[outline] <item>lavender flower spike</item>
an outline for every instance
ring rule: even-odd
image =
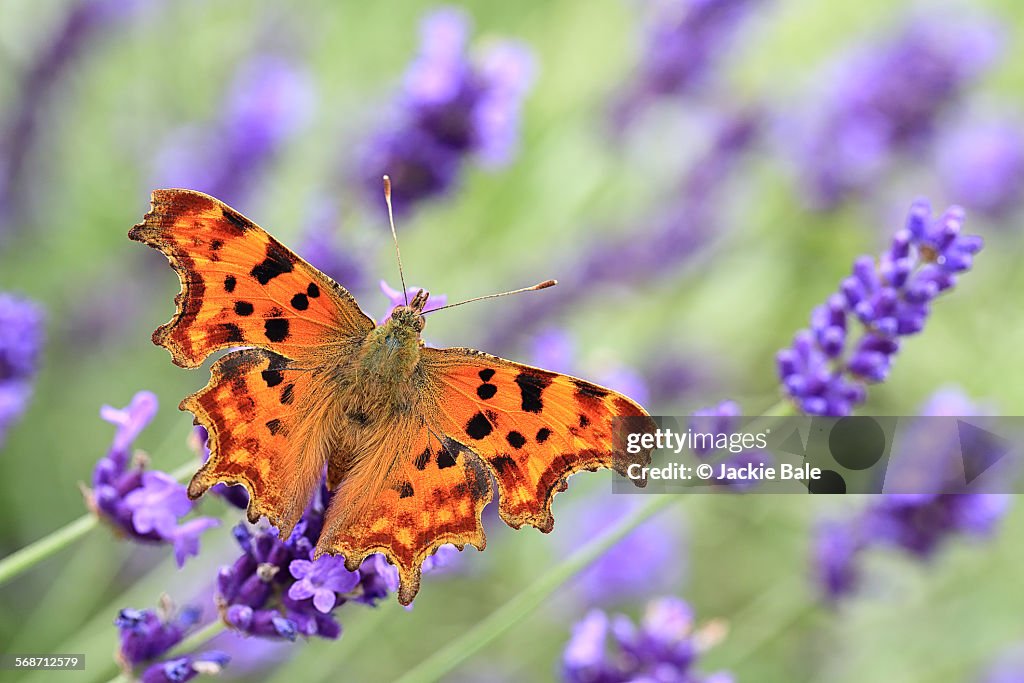
[[[872,45],[844,59],[829,76],[825,106],[808,121],[799,121],[794,132],[800,172],[807,197],[816,208],[830,209],[874,184],[897,159],[926,152],[933,143],[938,124],[969,86],[992,61],[998,50],[998,35],[992,24],[969,17],[957,20],[946,17],[912,20],[897,34],[878,45]]]
[[[180,519],[189,514],[193,507],[184,486],[164,472],[144,470],[145,458],[140,456],[132,462],[131,449],[135,439],[154,417],[158,408],[157,397],[151,392],[143,391],[137,393],[126,408],[118,409],[108,406],[101,407],[101,417],[117,427],[113,442],[107,454],[98,460],[93,473],[93,488],[84,490],[87,506],[120,535],[145,543],[167,543],[173,545],[175,558],[180,568],[188,557],[198,555],[198,537],[206,530],[219,524],[217,519],[198,517],[179,524]]]
[[[187,187],[202,190],[236,206],[243,204],[289,140],[295,137],[310,119],[316,104],[316,95],[312,80],[305,67],[279,55],[257,54],[240,65],[228,87],[222,111],[218,118],[201,126],[189,126],[172,133],[157,157],[152,185],[160,187]]]
[[[26,408],[32,392],[32,386],[43,341],[43,312],[35,303],[0,291],[0,449],[3,445],[7,429],[19,418]]]
[[[654,9],[645,29],[643,55],[630,87],[616,99],[613,115],[619,127],[629,124],[636,115],[652,102],[662,97],[691,94],[706,87],[713,78],[721,62],[731,53],[733,39],[740,25],[763,0],[664,0],[651,3]]]
[[[512,161],[517,143],[520,106],[532,84],[534,68],[532,53],[522,44],[507,41],[491,43],[475,61],[468,58],[466,49],[470,28],[468,17],[457,8],[441,8],[427,15],[422,22],[420,52],[406,72],[402,89],[388,123],[371,135],[358,168],[369,198],[379,201],[381,175],[388,174],[393,180],[395,212],[409,211],[418,201],[444,193],[456,183],[463,161],[472,156],[488,167],[497,167]]]
[[[979,236],[961,234],[965,213],[958,207],[952,207],[935,219],[927,202],[918,201],[911,207],[905,227],[893,236],[890,248],[878,258],[863,256],[855,260],[851,275],[841,283],[840,290],[812,312],[810,328],[798,332],[791,347],[780,351],[777,356],[778,371],[784,390],[805,414],[847,416],[855,407],[866,400],[867,384],[881,382],[887,378],[902,337],[918,333],[924,328],[933,300],[955,286],[958,275],[969,270],[984,243]],[[855,326],[860,326],[860,335],[854,338]]]
[[[729,683],[734,679],[726,672],[705,675],[694,670],[702,650],[722,636],[721,629],[713,624],[694,632],[692,611],[686,603],[674,597],[666,597],[650,602],[639,627],[622,614],[611,618],[599,610],[594,610],[575,626],[563,656],[562,679],[568,683],[630,683],[640,681],[674,681],[689,683]],[[609,635],[616,651],[608,652]]]

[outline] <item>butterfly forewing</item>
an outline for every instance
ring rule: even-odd
[[[616,446],[612,421],[619,416],[651,420],[640,406],[619,393],[576,378],[512,362],[467,348],[434,349],[424,348],[421,361],[430,380],[436,428],[472,449],[488,464],[498,482],[501,517],[514,528],[527,523],[546,532],[552,529],[551,501],[555,493],[565,489],[567,477],[578,471],[612,467],[624,475],[630,463],[650,464],[650,449],[631,455]]]
[[[178,310],[172,320],[158,328],[153,337],[154,342],[168,349],[177,365],[194,368],[218,349],[246,346],[260,347],[293,358],[340,336],[364,336],[374,325],[347,291],[294,254],[256,224],[213,197],[191,190],[154,190],[151,211],[129,232],[129,237],[162,251],[178,274],[182,288],[176,300]]]

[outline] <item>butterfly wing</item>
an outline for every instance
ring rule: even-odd
[[[555,494],[566,489],[568,477],[578,471],[611,468],[625,476],[630,463],[650,464],[650,448],[632,455],[617,447],[613,431],[614,418],[638,418],[637,429],[653,430],[657,427],[642,407],[619,393],[576,378],[520,364],[467,348],[424,349],[421,362],[432,385],[426,395],[438,397],[432,409],[435,427],[480,456],[496,478],[499,492],[499,512],[504,521],[516,529],[527,523],[546,533],[554,527],[550,504]]]
[[[347,476],[333,496],[326,515],[316,552],[344,555],[348,568],[355,570],[368,554],[380,552],[398,569],[400,581],[398,597],[402,604],[409,605],[419,590],[422,563],[443,544],[452,543],[461,550],[468,542],[483,551],[486,543],[481,521],[482,510],[492,499],[491,485],[485,464],[471,452],[459,452],[459,446],[430,429],[421,415],[412,414],[392,422],[382,440],[376,442]]]
[[[206,387],[181,401],[180,409],[191,411],[208,430],[210,457],[189,483],[188,494],[195,499],[216,483],[243,484],[251,495],[247,515],[253,523],[263,514],[284,533],[288,533],[299,519],[319,482],[328,456],[329,440],[324,433],[330,418],[329,385],[316,382],[312,373],[293,366],[293,362],[280,355],[260,349],[244,349],[227,354],[212,365],[210,381]]]
[[[153,342],[167,348],[177,366],[196,367],[214,351],[231,347],[252,347],[229,353],[212,366],[210,384],[180,404],[208,429],[211,457],[190,482],[189,493],[194,499],[218,482],[243,484],[250,492],[249,518],[255,520],[263,513],[286,534],[301,515],[321,475],[330,447],[334,400],[329,384],[315,373],[328,355],[336,358],[351,352],[375,326],[345,289],[291,252],[256,224],[213,197],[192,190],[154,190],[151,210],[128,236],[163,252],[182,283],[175,316],[153,333]]]
[[[636,417],[647,421],[644,426],[655,428],[646,411],[624,396],[585,381],[511,362],[468,349],[422,349],[420,362],[422,385],[419,404],[409,417],[395,422],[387,438],[362,460],[378,467],[352,471],[332,500],[316,552],[342,553],[353,569],[368,553],[381,552],[398,568],[400,579],[399,601],[408,605],[418,592],[421,563],[443,543],[472,544],[481,549],[486,545],[480,515],[491,497],[490,474],[498,481],[501,518],[514,527],[530,524],[546,532],[552,529],[551,501],[555,493],[566,488],[566,479],[574,472],[612,466],[623,473],[630,462],[650,463],[650,450],[630,456],[614,447],[611,421],[616,417]]]
[[[151,211],[129,233],[130,238],[162,251],[178,275],[182,289],[176,299],[177,311],[173,319],[153,332],[153,342],[167,348],[177,366],[196,367],[214,351],[225,348],[249,346],[262,348],[293,358],[330,341],[345,337],[364,337],[375,325],[359,308],[353,297],[342,287],[297,256],[253,222],[213,197],[191,190],[169,189],[153,191]]]

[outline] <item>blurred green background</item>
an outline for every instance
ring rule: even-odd
[[[162,410],[137,442],[158,468],[171,471],[196,456],[186,446],[191,418],[175,410],[178,401],[207,382],[207,370],[181,371],[148,337],[173,312],[174,274],[125,234],[147,209],[154,156],[176,126],[214,119],[237,64],[263,50],[285,51],[313,74],[317,103],[311,117],[238,209],[295,248],[313,195],[325,189],[342,209],[337,239],[353,243],[370,279],[357,294],[364,309],[378,317],[388,304],[373,284],[380,277],[397,286],[397,270],[382,214],[361,208],[357,187],[334,180],[394,96],[417,43],[417,24],[432,2],[342,3],[320,0],[293,7],[239,1],[152,3],[101,30],[48,98],[30,165],[30,214],[0,246],[0,290],[23,293],[46,307],[48,338],[31,406],[0,452],[0,551],[6,555],[84,513],[79,488],[109,445],[113,429],[98,418],[100,404],[125,405],[140,388],[157,392]],[[757,9],[721,61],[729,98],[661,105],[620,143],[609,139],[607,103],[636,67],[642,40],[637,5],[621,0],[461,2],[475,23],[475,41],[497,35],[523,40],[535,51],[539,74],[524,104],[521,147],[509,167],[493,172],[469,163],[456,190],[400,219],[398,227],[408,282],[459,299],[562,277],[598,237],[635,231],[642,240],[647,221],[672,202],[680,176],[708,144],[708,121],[718,109],[745,102],[783,108],[812,86],[836,52],[898,26],[912,6],[879,0],[851,3],[776,0]],[[739,681],[975,681],[988,661],[1023,638],[1023,509],[1014,509],[992,542],[955,543],[926,566],[886,553],[873,557],[871,590],[834,611],[817,605],[808,567],[809,529],[820,516],[840,516],[864,501],[777,496],[696,496],[664,512],[671,533],[684,540],[672,591],[692,603],[700,620],[725,619],[730,635],[707,655],[705,669],[731,668]],[[939,210],[952,202],[925,172],[900,197],[891,192],[824,214],[806,208],[776,147],[764,143],[729,179],[714,201],[723,216],[711,247],[699,259],[623,287],[595,288],[552,321],[576,339],[575,370],[587,377],[611,364],[640,368],[674,357],[702,370],[700,387],[647,406],[652,414],[679,414],[732,397],[755,415],[779,400],[773,357],[847,272],[855,255],[879,252],[914,197],[928,195]],[[167,549],[131,546],[101,529],[0,589],[0,651],[86,652],[88,671],[40,674],[27,680],[106,680],[113,675],[114,616],[121,607],[153,607],[163,592],[182,604],[205,594],[217,568],[237,553],[229,532],[238,514],[215,499],[202,501],[201,512],[224,518],[223,526],[203,536],[203,552],[178,571]],[[582,538],[564,521],[551,535],[493,527],[486,553],[469,552],[455,575],[427,577],[414,608],[345,606],[338,614],[346,632],[338,643],[316,640],[285,647],[265,672],[235,671],[249,680],[390,680],[466,630],[564,557]],[[953,384],[1000,414],[1016,414],[1024,402],[1024,384],[1016,375],[1024,357],[1024,316],[1013,302],[1024,289],[1022,235],[1013,218],[998,223],[969,214],[967,231],[983,234],[988,246],[952,296],[938,303],[925,333],[906,342],[888,382],[872,389],[865,413],[909,415],[937,388]],[[450,680],[527,681],[554,679],[571,623],[587,612],[587,599],[571,587],[464,666]],[[43,49],[70,3],[6,0],[0,6],[0,112],[17,105],[19,69]],[[1003,57],[971,88],[971,97],[1024,109],[1024,7],[1005,0],[972,4],[993,14],[1005,33]],[[456,309],[431,318],[426,335],[433,345],[481,346],[505,316],[537,304],[544,292]],[[555,503],[555,519],[610,502],[607,472],[580,475]],[[485,350],[530,361],[529,339]],[[912,7],[940,17],[949,5],[926,2]],[[632,600],[619,608],[636,615],[642,603]]]

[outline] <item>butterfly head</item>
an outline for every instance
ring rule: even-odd
[[[390,318],[397,326],[414,329],[416,333],[422,332],[425,325],[425,318],[422,314],[430,294],[421,288],[407,305],[395,307],[391,314]]]

